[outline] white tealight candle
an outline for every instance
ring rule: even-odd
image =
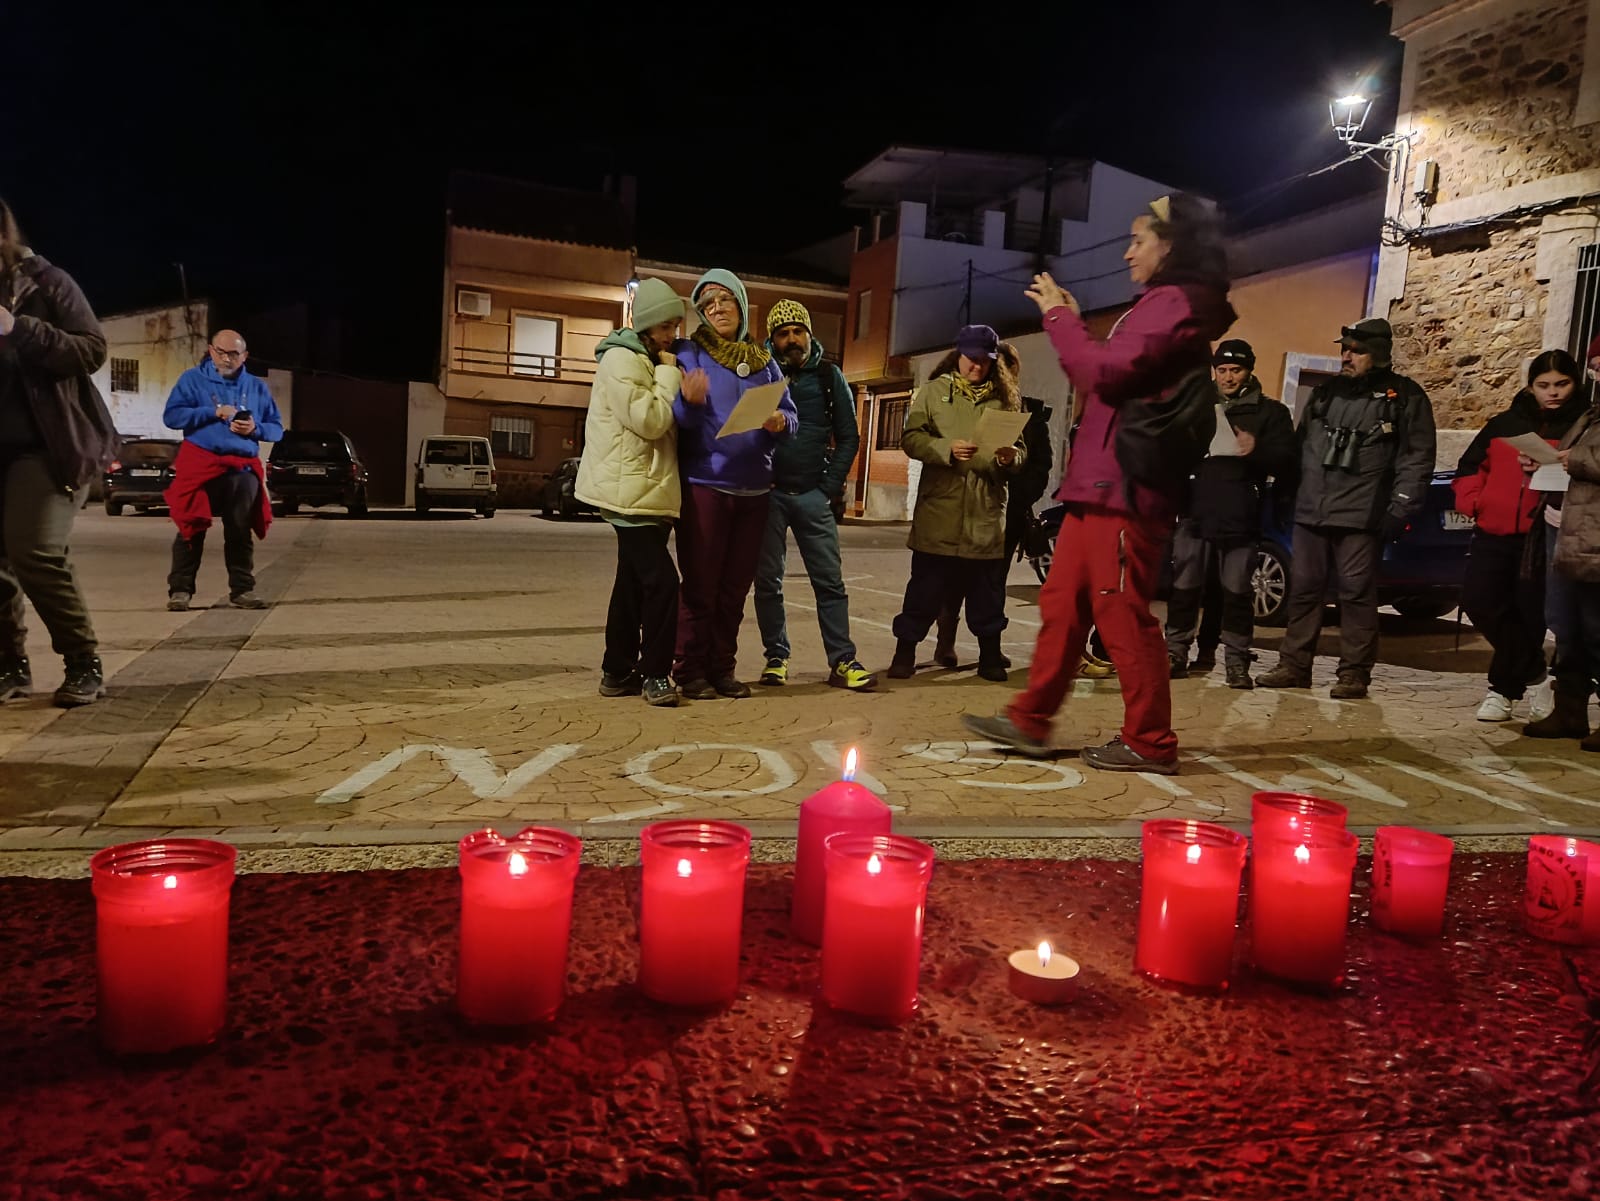
[[[1059,1004],[1071,999],[1077,990],[1081,966],[1069,957],[1055,953],[1047,941],[1033,948],[1020,949],[1009,956],[1009,983],[1011,991],[1020,998],[1041,1005]]]

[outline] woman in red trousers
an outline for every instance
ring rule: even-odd
[[[965,725],[984,738],[1036,757],[1051,756],[1050,725],[1072,687],[1090,631],[1098,628],[1119,677],[1126,712],[1120,734],[1105,745],[1082,749],[1082,762],[1101,770],[1176,773],[1178,740],[1171,726],[1170,674],[1160,623],[1149,610],[1186,481],[1162,491],[1128,481],[1114,452],[1123,408],[1163,398],[1193,370],[1208,370],[1212,345],[1234,322],[1219,224],[1214,211],[1192,196],[1159,197],[1134,218],[1124,260],[1143,293],[1104,341],[1090,333],[1074,300],[1047,274],[1037,275],[1027,295],[1039,306],[1048,336],[1070,381],[1085,400],[1057,499],[1067,505],[1055,557],[1039,598],[1041,625],[1027,686],[999,716],[964,715]]]

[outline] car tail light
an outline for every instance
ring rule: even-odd
[[[359,465],[353,462],[350,465],[349,473],[351,478],[356,480],[359,476]]]
[[[491,469],[490,473],[490,481],[492,485],[497,484],[497,469]]]
[[[106,470],[110,473],[114,473],[122,469],[122,465],[119,460],[113,459],[109,464]]]

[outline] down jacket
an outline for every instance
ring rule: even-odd
[[[641,341],[630,331],[619,331],[601,342],[597,350],[599,362],[585,424],[585,444],[574,486],[575,497],[602,510],[636,517],[677,518],[681,502],[673,403],[683,379],[680,368],[653,362]]]
[[[1596,403],[1575,422],[1562,441],[1561,448],[1571,450],[1567,465],[1570,481],[1562,506],[1562,518],[1552,565],[1556,571],[1569,578],[1588,584],[1600,584],[1600,403]]]
[[[1377,368],[1362,377],[1335,376],[1316,386],[1299,424],[1301,474],[1295,509],[1296,524],[1378,532],[1387,516],[1406,522],[1421,511],[1432,475],[1436,449],[1434,414],[1425,391],[1414,381],[1387,368]],[[1341,430],[1345,430],[1356,471],[1322,465]]]
[[[1555,411],[1543,411],[1530,391],[1520,391],[1506,410],[1490,419],[1459,459],[1453,488],[1457,510],[1475,517],[1477,528],[1488,534],[1501,536],[1526,534],[1531,528],[1542,494],[1528,489],[1529,474],[1522,469],[1517,450],[1504,440],[1531,431],[1555,446],[1587,407],[1576,388],[1571,398]]]
[[[1003,342],[991,376],[994,386],[987,401],[976,403],[965,381],[958,377],[958,355],[953,351],[934,367],[931,378],[916,391],[904,424],[901,445],[907,456],[923,462],[907,545],[914,551],[968,559],[999,559],[1004,556],[1007,483],[1027,461],[1022,437],[1016,441],[1017,454],[1010,467],[999,466],[992,452],[980,451],[963,463],[951,459],[951,444],[955,441],[976,442],[979,420],[984,409],[1021,410],[1017,351]]]

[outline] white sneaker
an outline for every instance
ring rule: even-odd
[[[1501,722],[1510,720],[1513,715],[1513,701],[1491,689],[1478,709],[1476,714],[1477,720],[1487,722]]]
[[[1553,676],[1547,675],[1542,681],[1532,687],[1528,692],[1529,706],[1529,720],[1540,721],[1550,716],[1554,710]]]

